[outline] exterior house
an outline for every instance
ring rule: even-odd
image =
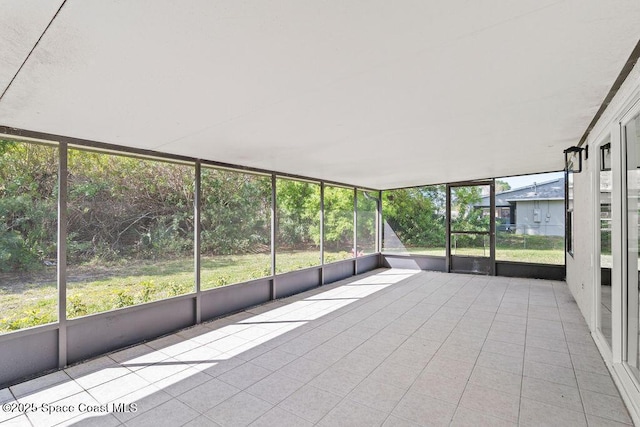
[[[497,220],[496,227],[498,231],[510,231],[518,234],[556,236],[563,236],[565,232],[564,226],[565,210],[564,200],[565,178],[561,177],[557,179],[497,193],[495,197],[496,209],[495,215]],[[479,207],[488,210],[490,205],[489,196],[482,197]]]

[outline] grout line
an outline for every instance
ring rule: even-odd
[[[9,82],[0,96],[0,101],[1,101],[15,80],[38,45],[60,12],[63,7],[66,3],[66,0],[63,0],[59,7],[35,43],[14,75]]]
[[[460,406],[463,397],[470,383],[470,379],[474,372],[476,368],[478,360],[482,352],[482,349],[486,343],[489,333],[497,315],[500,305],[501,305],[509,285],[507,284],[504,290],[496,311],[493,316],[492,320],[482,345],[475,360],[470,374],[467,380],[459,399],[456,405],[456,411],[454,412],[454,416]],[[484,286],[483,290],[487,288],[488,284]],[[478,298],[480,294],[479,294],[474,301],[475,302]],[[453,422],[453,416],[450,422]],[[503,419],[499,417],[495,418]]]
[[[336,405],[336,406],[346,400],[348,395],[363,382],[370,377],[371,373],[372,373],[381,365],[405,342],[412,336],[410,335],[398,345],[396,349],[379,362],[374,369],[361,380],[346,396],[342,397],[340,401]],[[396,298],[391,301],[384,307],[377,310],[377,311],[366,318],[356,323],[354,326],[361,323],[366,321],[370,317],[379,312],[385,309],[386,307],[402,298],[406,297],[406,293]],[[428,273],[424,271],[420,271],[420,272],[400,282],[406,285],[412,282],[414,278],[418,278],[427,274]],[[368,338],[367,340],[359,345],[337,361],[330,365],[331,366],[335,365],[338,361],[350,354],[351,354],[371,338]],[[423,298],[423,300],[438,290],[442,288],[448,281],[443,283],[429,294]],[[379,332],[386,328],[399,318],[401,315],[394,319],[387,325],[383,328],[378,331]],[[385,422],[391,415],[397,404],[389,412],[385,418]],[[429,320],[435,313],[434,313],[420,325],[422,326]],[[398,402],[399,403],[406,394],[406,391]],[[414,307],[420,303],[418,301],[414,306]],[[408,391],[411,386],[409,386]],[[323,419],[327,416],[326,416],[321,419]]]
[[[527,312],[525,328],[524,337],[524,346],[522,360],[522,367],[521,380],[519,401],[518,410],[518,426],[521,422],[521,412],[523,395],[525,363],[526,356],[527,350],[527,341],[529,325],[529,310],[531,299],[531,286],[532,285],[528,284],[527,307]]]
[[[492,326],[494,325],[501,306],[509,295],[510,290],[527,287],[527,297],[525,336],[519,400],[518,413],[516,424],[520,423],[522,400],[522,396],[524,381],[524,371],[527,346],[527,342],[530,310],[532,307],[532,298],[535,294],[536,289],[529,280],[523,283],[511,278],[505,282],[493,284],[489,281],[482,281],[473,276],[465,277],[466,281],[459,275],[452,274],[448,275],[444,281],[437,280],[434,284],[434,278],[441,277],[432,275],[424,271],[404,279],[373,294],[367,295],[367,301],[361,304],[357,303],[339,308],[338,310],[331,313],[342,313],[338,316],[332,317],[329,320],[321,322],[301,335],[296,335],[291,339],[295,339],[320,327],[331,321],[339,320],[342,316],[347,316],[351,313],[357,314],[359,310],[371,311],[367,305],[369,302],[374,304],[370,306],[375,309],[373,312],[365,317],[350,324],[349,328],[333,333],[331,339],[339,335],[352,328],[362,326],[366,327],[368,319],[380,313],[384,314],[386,310],[397,302],[401,301],[406,303],[407,308],[403,308],[403,313],[394,318],[382,328],[373,328],[377,331],[336,361],[324,367],[322,371],[304,384],[303,387],[325,372],[345,357],[353,353],[364,344],[370,341],[372,337],[392,325],[399,319],[424,302],[428,302],[429,298],[440,296],[446,297],[438,304],[438,308],[427,316],[413,332],[396,345],[394,350],[380,361],[369,373],[343,396],[335,395],[339,397],[337,403],[320,419],[322,420],[341,403],[349,400],[348,397],[351,392],[366,380],[370,378],[371,374],[391,356],[398,349],[408,340],[421,328],[426,324],[451,301],[458,297],[468,295],[473,291],[479,290],[473,299],[459,316],[451,330],[408,387],[404,391],[396,404],[389,410],[384,419],[385,422],[389,420],[392,415],[401,419],[404,418],[397,415],[393,415],[393,411],[398,407],[398,405],[407,394],[426,369],[431,362],[438,354],[447,341],[460,325],[462,321],[482,296],[487,295],[498,295],[497,289],[500,289],[501,295],[496,310],[493,314],[489,328],[484,338],[483,343],[473,365],[470,375],[466,380],[464,387],[449,423],[451,423],[466,391],[469,386],[471,376],[478,365],[478,360],[489,337],[488,336]],[[551,287],[558,312],[560,313],[560,306],[558,303],[558,294],[555,287],[552,283]],[[582,412],[585,419],[588,422],[580,387],[578,385],[582,407]],[[567,337],[565,327],[565,323],[560,315],[560,322],[562,326],[565,342]],[[573,355],[569,352],[572,367],[577,384],[576,368],[573,364]],[[306,295],[315,295],[315,289],[299,295],[304,299]],[[278,405],[282,402],[274,404],[269,403],[273,408],[277,407],[286,411],[286,410]],[[375,410],[376,408],[363,403],[358,402],[358,404]],[[180,401],[177,396],[170,395],[170,400],[176,400]],[[305,357],[306,353],[302,355],[296,355],[296,360]],[[8,389],[12,397],[16,400],[15,395],[9,387]],[[64,370],[65,374],[72,381],[76,381]],[[189,341],[190,338],[181,338],[181,342]],[[269,374],[278,372],[283,367],[280,367]],[[577,411],[566,408],[559,408],[564,410],[576,412]],[[147,366],[151,366],[162,362],[153,362]],[[29,417],[25,415],[29,423],[33,425]],[[91,395],[88,390],[81,386],[83,390]],[[378,308],[378,304],[384,303],[383,307]],[[455,309],[462,309],[465,307],[451,307]],[[163,353],[160,350],[152,349],[156,352]],[[246,387],[243,391],[249,393]],[[243,364],[250,362],[243,360]],[[396,292],[404,289],[405,292]],[[255,314],[244,310],[251,315]],[[460,334],[465,332],[459,329]],[[198,347],[207,347],[203,344]],[[493,285],[500,285],[498,288]],[[154,385],[155,381],[149,384]],[[431,399],[438,399],[431,396]],[[498,416],[495,418],[504,419]],[[299,417],[299,415],[292,413],[294,415]],[[394,309],[393,314],[397,313]],[[113,362],[119,365],[119,362]],[[433,289],[429,288],[434,285]]]
[[[372,373],[381,365],[405,342],[413,335],[410,335],[398,345],[396,349],[379,362],[373,370],[368,374],[345,396],[340,399],[336,406],[346,400],[349,394],[363,382],[370,377],[371,373]],[[405,285],[409,284],[413,281],[414,277],[416,282],[418,278],[424,279],[422,276],[428,275],[428,272],[422,271],[408,278],[401,282]],[[414,307],[420,303],[420,302],[440,289],[447,283],[454,278],[448,278],[449,280],[440,284],[437,288],[427,295],[419,302],[418,302],[412,306]],[[377,311],[366,318],[356,323],[356,325],[366,321],[370,317],[383,310],[384,310],[384,307],[377,310]],[[406,294],[397,297],[385,305],[388,306],[402,298],[406,297]],[[397,405],[397,403],[389,412],[385,418],[385,422],[391,416],[393,411]],[[407,389],[407,390],[398,401],[398,404],[406,394],[411,387],[415,381],[415,379]],[[384,329],[390,325],[401,316],[399,316],[394,319],[387,325],[383,328],[378,331],[379,333]],[[352,354],[358,348],[370,339],[370,338],[348,353],[347,355]],[[435,313],[432,313],[421,325],[421,326],[425,324]],[[329,366],[334,366],[336,362]],[[347,356],[345,355],[341,359]],[[370,406],[362,404],[364,406]],[[323,419],[327,416],[326,416],[321,419]]]
[[[406,388],[406,391],[402,395],[398,401],[389,412],[384,421],[383,424],[387,422],[390,417],[392,416],[393,412],[401,401],[402,401],[417,379],[424,371],[426,365],[416,377],[410,386]],[[440,286],[427,295],[423,300],[427,298],[428,296],[432,295],[437,291],[443,288],[445,284],[449,283],[453,278],[447,277],[447,280],[440,284]],[[438,312],[444,303],[441,303],[439,308],[433,313],[429,316],[429,318],[424,321],[418,329],[428,322],[434,314]],[[406,338],[398,347],[398,348],[408,340],[413,334]],[[425,273],[420,273],[421,276]],[[444,341],[443,342],[438,349],[441,347]],[[383,360],[385,360],[390,356],[386,356],[388,357]],[[432,356],[429,361],[434,357]],[[435,354],[434,352],[434,356],[437,352],[437,349]],[[397,417],[402,419],[402,417]],[[429,362],[427,362],[427,366],[428,364]]]
[[[558,311],[565,341],[567,344],[567,350],[568,350],[574,376],[576,380],[576,384],[580,398],[580,402],[582,409],[582,413],[584,417],[585,425],[588,425],[588,421],[586,411],[584,404],[583,394],[578,382],[577,377],[575,370],[575,366],[573,362],[573,358],[567,339],[564,322],[560,313],[555,287],[551,284],[552,289],[554,297],[556,301],[556,306],[558,307]]]

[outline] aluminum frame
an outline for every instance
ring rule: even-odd
[[[113,145],[4,127],[0,127],[0,132],[17,141],[24,137],[31,143],[40,143],[57,146],[59,150],[58,251],[58,280],[59,317],[58,322],[25,329],[0,335],[0,341],[11,355],[20,356],[27,341],[38,343],[48,340],[55,335],[58,353],[55,357],[57,368],[65,367],[69,361],[69,342],[78,342],[77,332],[113,319],[123,323],[131,323],[129,319],[149,310],[160,313],[178,306],[182,307],[175,320],[148,332],[142,331],[134,337],[137,342],[155,337],[161,334],[227,314],[276,298],[358,274],[383,266],[382,244],[383,240],[382,191],[330,181],[233,165],[200,159],[196,159],[143,150],[129,149]],[[123,156],[137,157],[159,161],[192,165],[195,173],[194,218],[196,222],[194,240],[194,292],[183,295],[73,319],[66,320],[66,249],[67,160],[69,147]],[[242,173],[270,176],[272,185],[271,214],[271,275],[267,277],[203,291],[200,287],[200,244],[201,178],[202,166]],[[291,272],[276,274],[277,257],[276,244],[277,205],[275,184],[277,177],[314,183],[321,186],[321,224],[322,230],[321,265]],[[376,207],[376,253],[330,263],[324,263],[324,197],[323,188],[329,185],[353,190],[354,204],[354,253],[357,253],[358,235],[357,200],[358,190],[375,192],[379,195]],[[37,361],[30,359],[18,360],[26,365],[17,367],[13,372],[19,372],[19,377],[0,376],[0,383],[7,384],[41,373],[43,369],[54,368],[49,363],[53,355],[49,354]],[[96,352],[82,355],[88,357],[116,349],[121,343],[107,343]],[[287,289],[278,290],[278,280],[285,284]],[[304,284],[299,281],[299,276],[305,276]],[[256,292],[260,289],[268,289],[267,293]],[[91,334],[84,334],[86,339],[92,339]],[[72,336],[67,336],[70,328]],[[77,361],[75,352],[72,357]]]
[[[196,160],[195,167],[194,210],[194,256],[195,290],[196,294],[195,307],[195,322],[200,323],[202,318],[201,311],[201,302],[202,298],[201,283],[201,233],[202,229],[201,224],[201,204],[202,200],[201,179],[201,163]]]
[[[452,183],[446,185],[446,228],[447,232],[446,239],[446,254],[447,262],[446,266],[447,272],[453,272],[453,257],[456,256],[451,253],[451,234],[473,234],[488,235],[490,242],[490,253],[489,257],[482,257],[466,256],[462,258],[471,259],[482,259],[487,258],[489,270],[487,274],[492,276],[496,276],[495,243],[495,178],[487,180],[467,181]],[[489,231],[480,231],[460,232],[452,231],[451,226],[451,192],[453,188],[464,187],[471,187],[474,186],[489,186],[490,192],[490,226]],[[466,271],[456,271],[459,272],[468,272]]]
[[[157,151],[140,149],[90,140],[23,129],[0,125],[0,134],[18,141],[24,138],[55,142],[64,142],[73,147],[88,150],[92,150],[120,155],[126,155],[151,159],[193,164],[199,160],[202,165],[222,169],[226,169],[240,172],[257,174],[267,176],[274,174],[280,177],[296,180],[317,183],[324,182],[328,184],[350,188],[357,187],[353,185],[341,182],[271,170],[262,169],[216,161],[211,159],[204,159],[165,153]],[[379,189],[364,187],[358,187],[372,191],[378,191]]]
[[[379,266],[379,252],[363,257],[359,266],[357,258],[324,264],[324,187],[328,185],[354,190],[354,250],[357,243],[357,192],[360,187],[329,181],[226,164],[143,150],[130,149],[102,143],[10,128],[0,127],[0,133],[17,142],[55,146],[58,150],[58,259],[57,273],[58,321],[51,323],[0,334],[0,340],[7,355],[4,359],[26,364],[6,371],[6,375],[0,375],[0,385],[7,385],[56,367],[60,369],[83,358],[90,357],[185,327],[261,303],[355,275]],[[195,179],[194,194],[194,291],[183,295],[66,320],[67,290],[67,249],[68,151],[69,147],[82,150],[193,166]],[[271,276],[203,291],[201,287],[201,236],[202,184],[201,175],[203,166],[235,172],[271,176]],[[321,265],[276,275],[277,258],[276,241],[277,207],[276,178],[291,179],[320,185],[321,195]],[[140,322],[127,320],[143,312],[155,313],[150,324],[152,331],[121,331],[124,335],[117,341],[99,343],[89,340],[94,336],[90,332],[101,325],[117,323],[137,328]],[[21,352],[31,344],[41,349],[44,340],[49,340],[55,335],[57,352],[56,356],[43,350],[31,352],[31,358],[24,358]],[[267,282],[269,291],[266,300],[258,294],[254,295],[247,291],[259,287]],[[85,350],[78,350],[78,344],[85,342],[91,345]],[[176,315],[167,319],[166,308]],[[281,291],[278,287],[278,280],[285,286]],[[56,362],[53,367],[50,363],[53,358]],[[175,307],[183,307],[175,313]],[[366,191],[380,191],[366,188]],[[70,355],[70,345],[74,346]],[[301,275],[307,278],[300,281]]]
[[[57,275],[58,297],[58,322],[59,326],[58,335],[58,367],[62,368],[67,365],[68,356],[67,351],[67,318],[66,314],[67,300],[67,246],[66,242],[67,238],[67,224],[68,176],[68,149],[67,144],[63,142],[58,145],[58,160],[59,164],[58,177],[58,208],[57,255]]]

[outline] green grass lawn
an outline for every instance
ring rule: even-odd
[[[384,249],[383,253],[387,254],[408,255],[418,255],[441,256],[445,257],[446,253],[446,248],[436,248],[414,247],[407,247],[403,249],[391,248],[393,249]]]
[[[564,265],[564,238],[560,236],[544,236],[497,232],[496,237],[496,261],[507,261]],[[469,241],[459,240],[452,251],[453,255],[490,257],[488,238],[483,241]],[[417,247],[409,247],[402,249],[385,249],[385,253],[440,256],[446,256],[446,250],[444,246],[435,248]]]
[[[510,261],[532,263],[550,264],[557,265],[564,265],[565,259],[565,253],[564,249],[559,250],[557,249],[507,249],[496,248],[496,261]]]
[[[110,265],[88,265],[68,268],[67,317],[73,318],[190,293],[195,291],[194,265],[192,258],[152,261],[123,262]],[[57,289],[54,274],[49,274],[26,278],[0,277],[0,333],[57,321]],[[201,288],[205,290],[269,276],[271,263],[270,254],[250,254],[246,255],[206,256],[201,258]],[[319,265],[319,251],[293,251],[277,255],[277,272],[281,273]],[[349,258],[350,254],[346,252],[325,252],[325,263]]]
[[[498,247],[496,250],[496,261],[509,261],[548,264],[555,264],[564,265],[564,249],[525,249],[503,248]],[[394,254],[402,254],[440,256],[444,257],[446,254],[445,248],[406,248],[406,251],[385,251],[385,253]],[[489,249],[477,248],[458,248],[453,255],[489,257]]]
[[[103,265],[86,265],[68,268],[67,317],[73,318],[195,292],[194,265],[191,258],[158,261],[144,261],[124,262],[107,266]],[[57,321],[57,291],[53,273],[45,276],[25,278],[1,277],[0,296],[0,333]],[[270,254],[249,254],[245,255],[211,256],[203,257],[201,261],[201,288],[205,290],[264,277],[270,276]],[[557,264],[564,264],[564,250],[508,249],[497,248],[496,260]],[[281,273],[319,265],[319,251],[292,251],[277,254],[277,272]],[[444,256],[444,248],[412,248],[409,253],[439,256]],[[344,252],[325,252],[326,263],[350,258],[351,254]],[[465,255],[483,256],[483,248],[465,249]]]

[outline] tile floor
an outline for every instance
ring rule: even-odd
[[[181,426],[416,426],[420,425],[517,426],[624,426],[632,423],[575,303],[564,283],[547,281],[393,270],[377,271],[274,302],[71,367],[0,391],[0,401],[16,407],[33,404],[38,410],[25,413],[0,411],[0,425]]]

